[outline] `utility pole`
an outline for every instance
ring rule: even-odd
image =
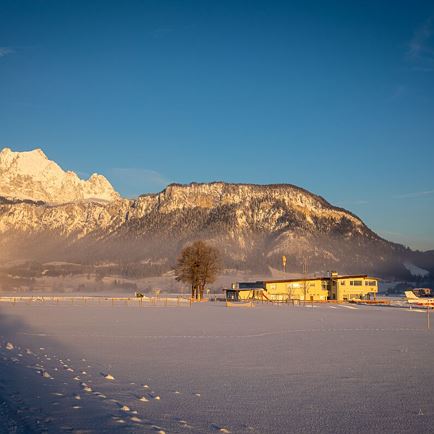
[[[306,255],[303,259],[303,265],[302,263],[303,269],[303,273],[306,278],[308,271],[308,263]]]
[[[304,288],[304,305],[306,304],[306,300],[308,292],[308,284],[306,278],[307,280],[308,266],[307,258],[306,255],[303,259],[302,270],[303,268],[304,282],[303,284]]]

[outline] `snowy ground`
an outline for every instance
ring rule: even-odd
[[[226,308],[223,303],[205,303],[191,307],[141,307],[137,304],[83,304],[37,302],[29,303],[2,303],[0,307],[0,432],[99,432],[233,433],[372,432],[434,432],[434,331],[426,329],[426,312],[421,309],[342,305],[322,305],[317,307],[267,306]]]

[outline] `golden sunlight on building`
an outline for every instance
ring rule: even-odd
[[[295,300],[302,301],[321,301],[334,300],[338,301],[361,300],[374,300],[378,291],[378,278],[367,276],[369,275],[340,275],[335,272],[331,272],[329,276],[323,277],[302,278],[278,280],[268,280],[252,282],[238,282],[233,284],[231,289],[226,289],[226,298],[233,301],[252,300],[282,301],[282,302]]]

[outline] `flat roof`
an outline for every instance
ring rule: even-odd
[[[224,288],[223,291],[250,291],[259,290],[263,291],[265,289],[262,287],[252,287],[248,288]]]
[[[276,280],[264,280],[264,283],[282,283],[289,282],[310,281],[320,280],[341,279],[347,279],[362,278],[374,280],[379,280],[381,279],[375,277],[371,277],[367,275],[340,275],[336,276],[317,277],[301,278],[284,279]]]

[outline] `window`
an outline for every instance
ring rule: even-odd
[[[344,281],[340,281],[340,285],[343,286],[344,286],[346,282]]]
[[[362,283],[364,283],[360,280],[353,280],[355,281],[350,281],[350,285],[355,286],[362,286]]]
[[[374,280],[370,280],[372,281],[365,281],[365,286],[377,286],[377,282]]]

